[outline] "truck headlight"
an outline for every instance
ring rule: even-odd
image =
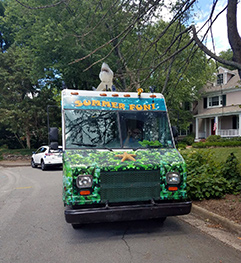
[[[180,183],[180,174],[176,172],[168,172],[166,175],[166,180],[167,184],[174,184],[176,185]]]
[[[76,180],[76,184],[78,188],[88,188],[92,187],[93,179],[92,175],[79,175]]]

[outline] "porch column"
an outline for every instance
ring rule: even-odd
[[[214,122],[215,128],[215,135],[218,135],[219,124],[218,121],[218,116],[215,116],[215,124]]]
[[[240,137],[241,135],[241,112],[239,115],[239,130],[238,133]]]
[[[205,133],[204,137],[207,138],[207,119],[204,119],[204,135]]]
[[[199,127],[199,120],[197,117],[195,121],[196,122],[195,129],[195,141],[198,141],[199,137],[198,135]]]

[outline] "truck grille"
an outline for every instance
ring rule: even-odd
[[[104,202],[108,201],[109,202],[119,202],[140,201],[144,201],[154,199],[159,199],[160,195],[160,170],[154,170],[150,171],[130,171],[108,172],[100,172],[100,184],[101,200]]]

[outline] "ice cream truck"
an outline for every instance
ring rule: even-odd
[[[158,219],[162,222],[169,216],[183,215],[189,213],[191,209],[191,201],[187,199],[186,184],[187,176],[185,162],[175,146],[172,130],[164,97],[159,93],[128,92],[96,91],[88,91],[64,89],[62,93],[62,131],[63,153],[63,200],[65,207],[65,220],[75,228],[87,223]]]

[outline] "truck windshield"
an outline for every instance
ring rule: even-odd
[[[158,111],[114,111],[92,110],[65,110],[65,143],[66,149],[91,148],[97,148],[101,149],[105,148],[110,149],[130,148],[134,149],[155,147],[153,148],[174,148],[166,112]]]

